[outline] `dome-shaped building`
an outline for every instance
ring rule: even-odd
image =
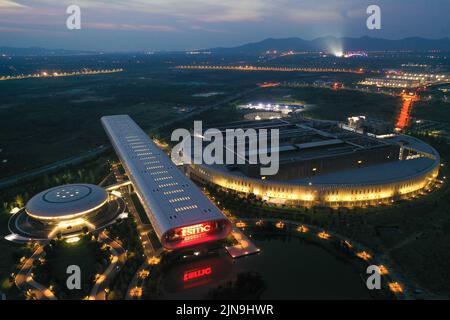
[[[12,216],[9,222],[9,228],[11,235],[7,238],[13,241],[44,240],[50,239],[61,236],[68,237],[76,235],[87,230],[92,231],[100,229],[115,221],[120,214],[124,212],[126,206],[123,200],[115,194],[108,193],[105,189],[99,186],[90,184],[68,184],[51,188],[43,191],[37,194],[30,199],[24,208]]]
[[[57,223],[61,221],[66,221],[95,215],[101,211],[108,201],[108,193],[102,188],[98,186],[89,184],[70,184],[55,187],[41,192],[34,196],[26,205],[25,210],[28,215],[33,218],[41,221],[45,223]]]

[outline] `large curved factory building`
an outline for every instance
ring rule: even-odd
[[[187,172],[192,179],[204,184],[212,184],[228,190],[232,190],[244,194],[253,194],[271,203],[297,206],[313,206],[346,207],[376,205],[414,196],[424,192],[432,186],[438,175],[440,164],[439,154],[434,148],[420,140],[406,135],[392,135],[382,138],[343,129],[337,122],[300,119],[301,120],[279,120],[266,121],[247,121],[231,124],[227,127],[219,128],[222,132],[232,128],[278,129],[280,138],[279,157],[279,172],[274,176],[260,176],[260,165],[251,164],[219,165],[191,164],[187,166]],[[258,151],[248,149],[249,143],[246,143],[246,154]]]

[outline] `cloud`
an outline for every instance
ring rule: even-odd
[[[194,25],[189,28],[191,30],[197,31],[201,31],[213,33],[227,33],[228,31],[223,29],[211,28],[203,26],[198,25]]]
[[[102,30],[107,30],[130,31],[149,31],[170,32],[175,32],[180,31],[172,26],[162,25],[138,24],[113,23],[89,22],[83,24],[83,28],[87,27],[86,28]]]
[[[312,10],[308,9],[304,10],[300,9],[301,10],[294,10],[288,13],[288,17],[292,20],[297,21],[300,23],[317,22],[335,22],[342,21],[343,17],[340,12],[333,10]]]
[[[26,8],[27,6],[20,4],[14,1],[8,0],[0,0],[0,8],[5,9],[13,9],[22,8]]]
[[[67,6],[71,4],[76,4],[83,8],[90,9],[88,8],[115,10],[131,11],[156,15],[162,15],[181,18],[188,18],[192,20],[207,22],[225,22],[248,21],[254,21],[259,20],[269,12],[267,9],[272,6],[273,0],[76,0],[30,0],[37,6],[41,6],[45,4],[49,6]]]

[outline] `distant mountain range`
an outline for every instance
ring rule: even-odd
[[[220,47],[210,49],[211,52],[224,53],[258,54],[270,50],[286,51],[290,50],[297,51],[329,51],[335,49],[339,49],[347,51],[367,50],[365,51],[412,50],[450,50],[450,38],[434,39],[428,39],[417,37],[411,37],[398,40],[391,40],[378,38],[374,38],[366,36],[358,38],[353,38],[347,37],[339,38],[328,36],[318,38],[311,40],[306,40],[295,37],[279,39],[269,38],[258,42],[245,44],[240,46],[227,48]]]
[[[333,50],[354,51],[362,50],[369,51],[386,51],[415,50],[419,51],[428,50],[443,50],[450,51],[450,38],[433,39],[429,39],[417,37],[412,37],[396,40],[391,40],[366,36],[357,38],[345,37],[339,38],[329,36],[317,38],[312,40],[306,40],[296,37],[276,39],[270,38],[261,41],[234,47],[219,47],[205,50],[215,53],[228,54],[259,54],[270,50],[287,51],[291,50],[296,51],[321,51],[328,52]],[[19,56],[50,56],[73,55],[98,54],[98,51],[71,50],[61,49],[49,49],[38,47],[21,48],[11,47],[0,47],[0,54]],[[159,53],[171,53],[162,51]]]

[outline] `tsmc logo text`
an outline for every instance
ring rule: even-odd
[[[187,281],[209,275],[212,273],[212,269],[211,267],[207,267],[202,269],[190,271],[185,272],[184,277],[184,281]]]
[[[211,225],[207,224],[197,224],[199,225],[195,225],[187,227],[182,228],[181,233],[181,234],[183,237],[195,235],[209,232],[211,229]]]

